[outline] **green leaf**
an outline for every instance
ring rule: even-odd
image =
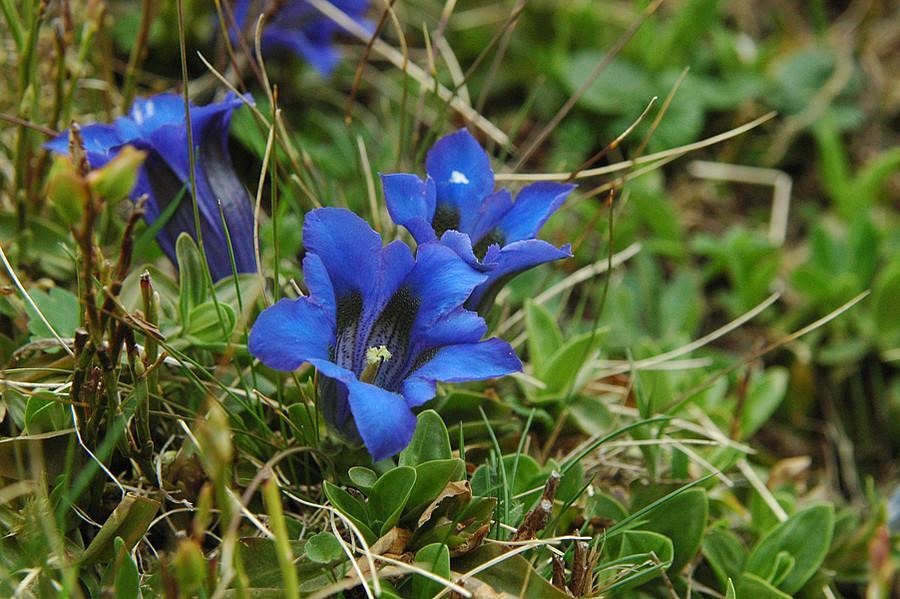
[[[186,182],[179,190],[175,197],[166,206],[153,223],[144,230],[135,242],[133,253],[136,256],[144,256],[148,251],[153,240],[169,221],[176,211],[182,200],[190,194],[187,193],[188,187]]]
[[[745,572],[741,576],[738,582],[736,595],[741,598],[766,599],[790,599],[791,595],[785,593],[772,586],[767,582],[761,578],[753,574]]]
[[[766,423],[785,397],[787,390],[789,375],[786,368],[773,366],[765,369],[761,376],[757,377],[752,383],[745,400],[744,409],[741,415],[741,436],[743,440],[752,436],[762,425]]]
[[[602,435],[610,430],[615,419],[604,402],[600,397],[585,395],[577,395],[569,402],[569,421],[589,435]]]
[[[872,300],[873,311],[873,318],[875,322],[878,341],[882,349],[892,349],[900,343],[900,293],[900,260],[894,260],[878,275],[874,283],[874,288]]]
[[[811,507],[796,513],[767,533],[758,543],[751,553],[745,570],[764,579],[773,574],[772,569],[780,552],[785,552],[794,558],[796,564],[777,587],[788,594],[796,593],[809,578],[813,576],[823,562],[829,548],[834,526],[834,507],[824,504]]]
[[[369,516],[366,506],[361,502],[343,489],[325,480],[323,486],[323,490],[330,503],[358,528],[366,538],[367,542],[373,543],[378,539],[372,531],[369,525]]]
[[[432,460],[440,460],[452,458],[448,431],[441,417],[433,410],[425,410],[418,415],[416,429],[410,444],[399,454],[399,466],[414,466]]]
[[[671,566],[674,552],[672,541],[665,536],[651,531],[631,530],[624,533],[619,556],[620,561],[630,564],[629,568],[636,570],[632,573],[608,588],[610,593],[638,586],[662,574],[662,572]],[[643,564],[650,559],[655,563],[638,568],[639,564]]]
[[[707,522],[708,502],[706,491],[702,488],[693,488],[673,498],[666,506],[664,510],[656,510],[647,517],[647,521],[641,528],[662,534],[670,539],[673,545],[674,555],[669,569],[670,573],[677,573],[689,562],[693,559],[699,549]],[[678,514],[678,518],[673,518],[671,514]]]
[[[189,327],[186,332],[187,337],[196,345],[205,346],[220,344],[226,341],[231,335],[237,321],[235,311],[231,306],[221,303],[217,306],[212,300],[198,305],[192,308],[188,319]]]
[[[553,586],[536,571],[526,559],[519,555],[507,558],[474,576],[479,580],[486,584],[499,596],[525,597],[529,599],[567,599],[568,595]],[[462,572],[470,570],[498,556],[506,550],[495,545],[485,545],[454,560],[454,570]],[[493,596],[486,593],[485,596]]]
[[[737,599],[737,596],[734,584],[731,578],[728,578],[726,586],[726,599]]]
[[[596,347],[604,336],[605,332],[597,331],[583,334],[572,339],[562,346],[550,359],[544,371],[537,376],[546,386],[540,395],[549,395],[567,392],[575,382],[584,365],[590,362],[594,357]]]
[[[375,483],[378,477],[374,471],[368,468],[359,466],[353,466],[348,472],[349,477],[356,487],[364,491],[368,491]]]
[[[628,514],[625,508],[620,502],[610,495],[601,492],[597,492],[588,499],[587,508],[587,515],[592,518],[599,518],[606,519],[617,522],[626,518]]]
[[[702,550],[707,562],[721,583],[725,585],[728,580],[738,578],[743,570],[747,557],[747,551],[737,536],[730,531],[717,528],[710,528],[703,539]]]
[[[155,516],[160,506],[159,502],[148,497],[127,494],[108,518],[81,556],[80,561],[84,566],[113,558],[115,538],[119,537],[123,540],[126,548],[129,552],[144,535]]]
[[[770,574],[766,577],[772,585],[778,587],[794,569],[796,561],[791,555],[784,551],[780,551],[777,555]]]
[[[116,556],[113,566],[115,572],[114,587],[116,597],[120,597],[137,598],[141,597],[140,586],[140,575],[136,564],[132,558],[124,540],[120,537],[116,537],[114,541],[114,545]]]
[[[37,392],[27,397],[25,406],[24,419],[24,432],[29,435],[45,432],[51,432],[65,429],[71,427],[71,413],[64,403],[50,393]]]
[[[433,543],[422,548],[415,554],[415,562],[425,570],[447,579],[451,577],[449,548],[441,543]],[[442,584],[419,575],[413,575],[411,599],[428,599],[435,596],[444,588]]]
[[[635,107],[643,108],[656,93],[650,77],[638,66],[623,58],[615,58],[602,70],[579,100],[583,106],[604,114],[623,114],[630,111]],[[571,93],[580,88],[597,65],[605,58],[605,54],[598,50],[587,50],[573,54],[565,69],[564,82]]]
[[[252,598],[265,597],[279,598],[284,597],[282,572],[278,560],[278,549],[274,540],[260,537],[241,538],[239,544],[240,554],[250,587],[249,591]],[[302,558],[295,562],[302,591],[312,591],[331,583],[330,570],[326,565]],[[297,556],[304,556],[307,541],[290,541],[291,554]]]
[[[313,562],[325,564],[344,558],[345,554],[338,540],[332,533],[325,532],[320,532],[308,538],[305,547],[306,556]]]
[[[447,460],[433,460],[415,466],[416,476],[415,483],[406,504],[412,510],[406,510],[412,515],[424,508],[435,499],[451,480],[458,479],[465,471],[465,463],[459,459],[451,459]]]
[[[60,337],[65,338],[73,338],[76,329],[80,326],[80,317],[81,311],[78,298],[68,290],[58,287],[54,287],[47,292],[37,289],[32,289],[29,294],[37,307]],[[28,326],[32,340],[54,338],[53,334],[30,304],[26,302],[25,309],[28,319]]]
[[[525,303],[525,323],[527,334],[527,344],[529,360],[535,373],[543,373],[545,366],[551,357],[563,344],[562,334],[553,316],[545,306],[533,302],[530,300]]]
[[[368,506],[373,524],[380,523],[380,535],[386,534],[398,521],[403,509],[406,505],[416,481],[416,470],[408,466],[398,466],[381,476],[372,488],[368,498]]]
[[[196,244],[189,234],[182,232],[176,240],[176,254],[179,272],[179,308],[183,324],[186,329],[190,329],[191,325],[190,318],[193,309],[207,301],[208,293],[208,288],[204,270],[203,259]]]
[[[217,282],[214,286],[216,296],[219,302],[229,305],[236,311],[238,311],[241,303],[246,307],[252,305],[262,292],[262,283],[258,274],[254,273],[238,273],[236,286],[234,277],[228,276]],[[241,302],[238,302],[238,291],[240,291],[241,297]]]

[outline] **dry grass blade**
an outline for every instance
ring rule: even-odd
[[[764,355],[797,339],[821,327],[850,309],[868,296],[872,292],[868,290],[861,293],[830,313],[810,324],[752,353],[734,365],[716,373],[694,388],[686,392],[679,398],[663,409],[668,413],[674,412],[692,397],[706,389],[718,379],[758,359]]]
[[[576,271],[558,283],[543,292],[534,298],[533,302],[537,304],[543,304],[568,289],[597,275],[607,272],[610,262],[609,257],[605,257]],[[641,244],[636,242],[612,256],[611,264],[614,268],[622,264],[637,254],[641,249]],[[524,319],[524,310],[520,309],[505,320],[498,326],[497,335],[502,335]]]
[[[617,163],[583,171],[576,176],[576,180],[610,174],[629,169],[637,165],[649,163],[672,157],[680,157],[686,154],[727,140],[740,135],[759,126],[775,117],[776,112],[770,112],[743,125],[697,142],[646,155],[633,160],[628,160]],[[551,173],[495,173],[495,181],[503,182],[560,181],[566,181],[570,179],[571,171]]]
[[[504,145],[508,144],[508,136],[461,98],[438,82],[422,68],[387,43],[381,40],[375,40],[373,47],[374,51],[389,61],[397,68],[406,68],[406,72],[426,89],[435,89],[438,96],[477,128],[499,144]],[[309,4],[326,16],[330,18],[360,40],[366,41],[370,40],[370,34],[364,28],[342,11],[326,0],[308,0]]]
[[[525,542],[511,550],[495,557],[464,573],[459,574],[458,580],[461,584],[466,580],[472,578],[481,572],[485,571],[510,558],[535,548],[547,546],[560,542],[560,540],[568,537],[555,537],[546,539],[536,539]],[[445,588],[434,597],[434,599],[442,597],[449,592],[449,589]]]
[[[265,181],[268,170],[268,164],[271,156],[275,138],[275,125],[273,124],[269,129],[262,165],[260,170],[260,174],[255,201],[253,231],[253,235],[256,263],[262,266],[261,256],[260,239],[259,241],[260,227],[261,204]],[[259,268],[258,273],[260,279],[262,294],[266,299],[267,303],[272,303],[266,291],[265,276],[262,268]]]
[[[736,330],[763,312],[780,298],[780,293],[773,293],[762,302],[744,314],[698,339],[665,353],[636,361],[631,364],[604,374],[604,378],[608,376],[652,368],[670,360],[686,355]]]
[[[570,181],[577,178],[578,174],[582,171],[589,168],[594,164],[620,145],[643,120],[659,98],[655,96],[648,102],[646,107],[636,119],[620,134],[615,139],[572,172],[567,181]]]
[[[654,0],[632,24],[629,28],[616,42],[580,87],[566,102],[553,118],[533,139],[525,148],[512,170],[518,170],[530,157],[565,117],[587,91],[601,73],[621,51],[624,46],[633,37],[644,22],[659,8],[664,0]]]
[[[688,166],[688,171],[695,177],[711,180],[773,186],[773,194],[769,231],[769,240],[777,246],[783,245],[787,232],[788,218],[791,200],[792,177],[782,170],[705,161],[693,161]]]

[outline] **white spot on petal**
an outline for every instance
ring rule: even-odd
[[[470,182],[464,173],[455,170],[451,172],[450,182],[456,184],[469,184]]]

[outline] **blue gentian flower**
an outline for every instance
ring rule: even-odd
[[[181,202],[158,234],[157,241],[168,256],[175,262],[175,243],[179,233],[186,232],[195,237],[196,230],[191,196],[189,150],[183,97],[172,94],[163,94],[136,100],[128,115],[115,120],[113,124],[90,124],[81,129],[88,161],[92,168],[101,168],[127,144],[148,152],[131,197],[135,200],[147,193],[149,199],[144,209],[146,222],[153,224],[173,201]],[[231,240],[237,272],[256,272],[256,262],[253,244],[253,212],[251,199],[234,172],[228,148],[228,128],[233,111],[244,101],[230,93],[224,101],[204,106],[190,105],[199,213],[207,260],[213,280],[218,280],[233,274],[224,227],[218,205],[220,201]],[[65,132],[44,146],[57,153],[67,154],[69,150],[68,132]]]
[[[332,20],[318,11],[305,0],[283,0],[272,17],[264,25],[261,41],[262,51],[279,50],[287,50],[297,55],[310,64],[323,76],[330,76],[340,59],[339,52],[333,47],[335,35],[344,30]],[[237,0],[234,9],[235,22],[245,29],[252,40],[257,17],[265,12],[270,3],[259,0]],[[364,18],[369,6],[369,0],[331,0],[331,3],[367,29],[371,29],[371,24]]]
[[[488,155],[466,130],[462,129],[437,141],[426,156],[426,180],[411,174],[382,175],[383,188],[389,213],[396,224],[404,226],[420,245],[438,239],[474,267],[486,273],[487,279],[476,287],[466,304],[467,308],[484,313],[488,310],[500,288],[514,276],[539,264],[571,256],[570,244],[559,248],[535,237],[545,222],[562,204],[575,186],[551,182],[539,182],[524,187],[514,200],[507,189],[494,190],[494,175]]]
[[[359,217],[343,208],[320,208],[307,214],[302,233],[307,252],[302,265],[309,296],[293,300],[284,298],[261,313],[251,329],[248,350],[264,364],[276,370],[292,371],[305,362],[318,368],[320,401],[326,420],[351,439],[360,438],[375,461],[392,456],[408,445],[417,422],[412,410],[434,397],[436,382],[461,382],[498,377],[521,369],[521,364],[509,344],[496,338],[481,340],[487,329],[484,319],[462,307],[474,288],[487,277],[466,264],[456,253],[438,242],[420,245],[414,258],[408,246],[398,240],[383,247],[380,236]]]

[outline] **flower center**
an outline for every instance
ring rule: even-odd
[[[495,228],[490,231],[476,243],[473,249],[473,252],[478,259],[482,261],[490,246],[495,244],[501,246],[505,245],[506,238],[503,232],[499,228]]]
[[[454,206],[446,204],[442,204],[437,206],[432,222],[432,226],[438,239],[448,230],[458,230],[460,219],[459,210]]]
[[[377,375],[381,364],[391,359],[392,355],[385,345],[375,347],[369,347],[366,351],[365,356],[366,362],[366,366],[360,377],[360,381],[372,384]]]

